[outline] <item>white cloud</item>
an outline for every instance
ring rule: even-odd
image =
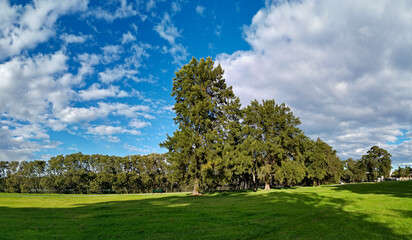
[[[124,78],[129,79],[134,79],[137,77],[134,75],[138,74],[138,71],[130,69],[126,69],[122,66],[118,66],[112,69],[107,69],[103,72],[100,72],[99,75],[99,79],[104,83],[109,84],[113,82],[118,81]]]
[[[154,0],[150,0],[146,2],[146,11],[148,11],[148,12],[152,10],[152,9],[156,7],[156,1]]]
[[[66,129],[67,125],[68,124],[63,123],[60,121],[56,119],[51,118],[47,120],[47,126],[51,128],[54,131],[61,131]]]
[[[126,0],[121,0],[117,1],[113,1],[113,2],[120,3],[120,6],[117,6],[116,10],[113,12],[108,11],[101,8],[100,7],[89,13],[88,16],[92,16],[97,18],[106,20],[108,22],[112,22],[117,19],[130,17],[138,14],[138,12],[136,8],[132,3],[128,4]]]
[[[137,128],[137,129],[146,127],[152,125],[148,122],[137,119],[133,119],[133,120],[129,122],[129,126],[133,128]]]
[[[384,146],[395,139],[400,129],[412,129],[411,121],[412,117],[412,54],[408,54],[412,48],[412,38],[409,32],[412,27],[412,4],[407,1],[344,1],[340,2],[324,1],[296,1],[267,6],[255,15],[250,26],[245,28],[245,39],[253,49],[249,51],[239,51],[230,55],[224,54],[217,57],[225,71],[225,78],[239,96],[244,106],[254,99],[275,99],[278,103],[283,102],[292,107],[295,114],[301,118],[303,130],[312,137],[320,137],[335,147],[341,156],[357,158],[373,145],[378,144]],[[400,147],[394,149],[400,151]]]
[[[81,122],[89,122],[97,119],[100,118],[108,116],[110,112],[109,113],[106,109],[102,109],[97,107],[84,108],[82,107],[76,108],[72,107],[68,107],[57,113],[57,117],[63,122],[68,123],[72,123],[70,124]]]
[[[198,5],[195,10],[196,10],[196,13],[202,16],[204,16],[204,12],[206,8],[204,6],[200,5]]]
[[[2,134],[3,140],[9,144],[0,144],[0,157],[2,156],[9,160],[26,160],[34,157],[34,153],[43,150],[57,147],[60,143],[55,141],[49,140],[48,130],[61,131],[67,129],[67,122],[62,121],[54,115],[66,109],[70,102],[76,97],[76,93],[73,89],[83,84],[84,77],[90,74],[94,71],[92,66],[99,62],[99,58],[93,54],[82,54],[73,59],[81,64],[75,75],[68,73],[67,56],[60,51],[52,54],[39,54],[32,57],[14,57],[8,61],[0,64],[0,115],[2,119],[8,119],[8,122],[0,123],[0,128],[4,123]],[[119,90],[118,95],[123,94]]]
[[[90,74],[94,73],[94,66],[100,63],[101,61],[101,57],[95,54],[92,54],[84,53],[77,56],[77,60],[79,61],[81,66],[78,70],[78,72],[71,84],[80,84],[86,76],[90,75]]]
[[[42,1],[36,1],[32,4],[20,5],[10,5],[8,1],[0,1],[0,8],[0,60],[12,56],[19,54],[23,49],[34,48],[38,44],[47,40],[55,34],[55,22],[60,16],[71,12],[82,11],[87,10],[87,1],[79,0],[57,1],[46,0]]]
[[[174,105],[169,105],[167,106],[163,106],[162,109],[166,111],[173,112],[174,112],[173,107],[174,109]]]
[[[97,135],[112,135],[126,133],[133,135],[138,135],[142,134],[140,132],[133,129],[126,129],[122,127],[117,126],[119,127],[104,125],[97,125],[99,126],[92,127],[88,127],[87,132],[88,134]]]
[[[172,13],[175,14],[181,11],[181,4],[177,2],[172,2],[171,7]]]
[[[161,21],[158,25],[155,26],[154,30],[164,39],[168,41],[171,46],[170,48],[163,46],[161,50],[163,54],[169,53],[172,55],[174,64],[180,65],[184,62],[185,62],[188,55],[187,50],[182,44],[178,43],[176,43],[176,39],[180,37],[181,37],[179,30],[175,27],[172,21],[170,16],[166,13],[165,13]]]
[[[162,51],[162,53],[166,54],[167,53],[171,54],[173,58],[173,63],[177,65],[181,65],[185,63],[183,62],[186,62],[187,58],[189,55],[187,52],[187,49],[181,44],[175,44],[168,48],[165,46],[163,46]]]
[[[114,86],[112,85],[107,88],[101,88],[100,84],[96,83],[92,84],[87,90],[80,90],[79,93],[79,97],[83,100],[87,101],[99,99],[103,99],[109,97],[126,97],[130,95],[126,92],[122,90],[120,90],[118,86]]]
[[[55,141],[50,141],[47,134],[42,129],[37,126],[32,129],[30,125],[24,125],[18,124],[11,129],[7,126],[0,127],[0,161],[23,161],[31,159],[35,156],[32,153],[47,149],[55,148],[62,143]],[[33,136],[38,141],[31,141]],[[2,125],[0,122],[0,126]]]
[[[178,30],[174,25],[169,14],[167,13],[165,13],[159,24],[154,27],[154,29],[160,36],[161,37],[166,40],[171,44],[174,45],[175,43],[176,38],[180,37],[180,34]]]
[[[157,151],[159,150],[152,147],[148,146],[144,146],[144,148],[139,148],[139,147],[128,144],[125,143],[123,146],[125,149],[131,152],[140,153],[145,153],[143,154],[152,153]]]
[[[10,131],[11,136],[15,138],[19,138],[28,140],[31,139],[49,139],[49,136],[43,128],[37,124],[26,125],[20,124],[15,124],[14,128],[13,129],[9,129]]]
[[[79,43],[83,43],[88,39],[91,37],[87,35],[76,35],[64,33],[59,37],[66,43],[64,44]]]
[[[33,58],[16,57],[7,62],[0,64],[0,74],[1,78],[0,85],[0,112],[7,112],[8,116],[15,119],[34,122],[45,118],[49,110],[50,104],[54,108],[63,104],[68,100],[71,90],[67,85],[64,85],[54,78],[55,75],[64,73],[67,69],[66,62],[67,58],[62,52],[58,52],[52,55],[38,55]],[[61,98],[55,98],[58,94]]]
[[[107,64],[110,63],[111,63],[120,59],[120,54],[124,53],[123,52],[123,50],[122,46],[116,45],[108,45],[106,46],[101,48],[103,51],[103,63]]]
[[[141,67],[143,62],[144,58],[148,58],[150,56],[147,51],[147,50],[152,49],[152,46],[149,44],[143,43],[139,43],[137,44],[132,44],[130,50],[132,53],[133,54],[129,57],[125,59],[125,64],[126,62],[127,66],[132,66],[137,69]]]
[[[122,37],[121,43],[124,44],[126,44],[132,42],[136,40],[136,37],[131,34],[129,30],[128,32],[123,34]]]
[[[72,107],[68,107],[56,114],[56,115],[62,122],[71,124],[75,123],[84,122],[88,123],[100,118],[104,118],[110,115],[119,116],[123,116],[133,118],[140,116],[151,116],[147,112],[151,110],[150,107],[142,105],[131,105],[120,103],[112,103],[98,102],[97,106],[88,108],[84,107],[77,107],[79,108]]]

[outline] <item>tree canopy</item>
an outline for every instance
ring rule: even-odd
[[[175,99],[174,110],[176,114],[174,121],[179,126],[172,136],[167,136],[167,140],[159,145],[169,149],[168,156],[168,162],[171,164],[174,171],[179,177],[187,180],[189,184],[193,184],[193,194],[198,196],[200,187],[209,171],[215,169],[214,165],[220,162],[219,160],[222,156],[223,142],[227,137],[229,125],[229,121],[233,118],[231,115],[235,115],[240,106],[239,100],[234,94],[231,88],[227,86],[223,77],[224,72],[220,65],[214,66],[214,61],[210,58],[197,60],[195,57],[190,62],[182,67],[176,74],[176,76],[173,80],[173,86],[172,95]]]

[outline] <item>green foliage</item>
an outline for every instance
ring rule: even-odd
[[[296,185],[300,183],[303,179],[305,177],[306,173],[304,165],[297,161],[283,161],[280,166],[276,172],[275,177],[276,181],[283,185],[288,186]]]
[[[137,155],[122,157],[102,155],[85,155],[81,153],[73,153],[65,156],[61,155],[51,158],[49,161],[13,162],[8,163],[0,162],[0,166],[7,166],[2,171],[6,172],[6,175],[2,175],[0,189],[7,192],[17,193],[21,192],[28,193],[38,192],[47,193],[128,193],[149,192],[153,189],[173,190],[168,178],[165,155],[161,154]]]
[[[392,174],[393,177],[402,178],[400,177],[405,178],[411,178],[412,176],[412,168],[408,166],[406,166],[403,168],[399,166],[398,165],[398,169],[394,170],[394,172]]]
[[[265,189],[269,189],[270,183],[276,170],[278,169],[282,162],[290,160],[299,161],[301,160],[300,138],[302,138],[302,131],[295,126],[300,125],[300,120],[294,116],[289,107],[284,104],[279,105],[273,100],[263,100],[261,105],[256,100],[244,109],[244,121],[246,137],[246,143],[249,147],[248,155],[250,156],[252,169],[252,174],[257,174],[258,178],[266,184]]]
[[[366,178],[366,171],[364,166],[361,161],[357,160],[354,160],[350,158],[343,162],[344,168],[343,172],[342,177],[345,181],[350,183],[357,182],[363,182]]]
[[[363,155],[361,159],[362,164],[364,165],[367,173],[367,177],[368,181],[373,181],[382,176],[385,178],[388,178],[390,173],[391,167],[391,154],[389,153],[384,149],[377,147],[379,146],[374,146],[369,150],[368,149],[367,154]]]
[[[171,165],[171,169],[177,181],[193,184],[194,188],[193,193],[198,194],[201,186],[214,178],[220,179],[224,173],[222,169],[223,162],[222,157],[222,152],[225,144],[225,140],[230,129],[228,121],[236,119],[236,115],[240,106],[239,100],[233,93],[231,87],[227,87],[223,75],[224,72],[220,65],[214,67],[214,61],[210,58],[197,60],[194,57],[189,63],[185,65],[176,73],[176,77],[173,80],[173,90],[172,95],[176,101],[173,109],[177,116],[173,119],[179,128],[171,136],[167,136],[167,140],[159,145],[168,149],[168,161]]]
[[[325,142],[318,138],[317,141],[308,140],[308,144],[305,155],[306,157],[305,161],[305,165],[307,169],[307,180],[313,184],[314,186],[323,183],[338,183],[341,178],[343,170],[343,165],[338,156],[336,151],[330,146]]]

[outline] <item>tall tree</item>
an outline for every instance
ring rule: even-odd
[[[171,95],[175,98],[174,110],[176,114],[174,121],[179,126],[172,136],[167,135],[167,140],[159,145],[169,150],[168,159],[171,165],[171,171],[181,176],[180,180],[186,180],[193,184],[193,195],[199,194],[202,178],[209,169],[208,164],[213,159],[221,158],[222,145],[220,144],[223,140],[228,120],[228,112],[232,109],[240,106],[239,100],[234,94],[231,87],[227,87],[223,74],[224,72],[220,65],[214,66],[214,61],[210,58],[197,60],[195,57],[190,62],[182,67],[176,74],[176,76],[173,80],[173,91]]]
[[[361,160],[366,169],[367,175],[367,177],[369,181],[374,180],[381,176],[388,178],[391,170],[391,154],[384,149],[377,146],[373,146],[369,151],[368,149],[367,154],[366,154],[362,156]]]
[[[343,179],[347,182],[363,182],[366,177],[365,170],[365,169],[361,161],[357,160],[352,160],[354,159],[350,158],[344,161],[343,162],[344,169],[343,172]]]
[[[301,130],[296,127],[300,124],[300,119],[294,116],[290,108],[283,104],[277,105],[274,100],[263,100],[261,105],[256,99],[245,109],[244,123],[248,126],[249,130],[250,155],[254,159],[252,167],[257,169],[251,172],[256,171],[259,179],[265,183],[265,190],[269,190],[271,181],[275,172],[281,165],[283,161],[298,161],[301,156],[300,149],[299,139],[303,138]],[[295,164],[286,164],[288,166]]]

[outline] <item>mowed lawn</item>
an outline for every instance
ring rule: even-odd
[[[315,187],[302,187],[295,189],[274,189],[270,191],[209,193],[202,196],[191,196],[187,193],[146,195],[64,195],[0,194],[0,239],[412,239],[412,181],[398,182],[370,183]]]

